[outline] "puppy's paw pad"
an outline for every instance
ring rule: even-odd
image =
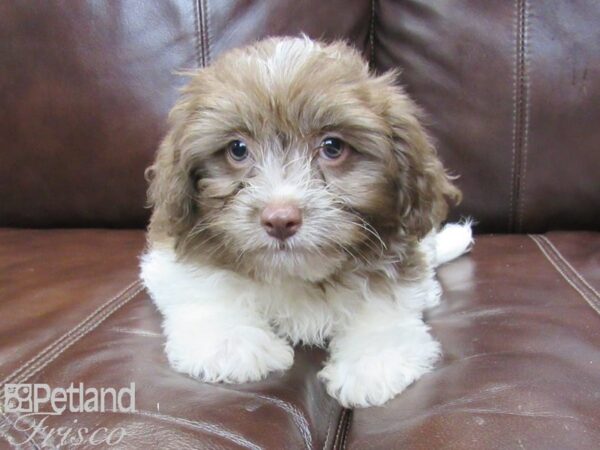
[[[293,349],[286,341],[276,336],[272,332],[250,327],[242,327],[230,331],[227,336],[221,336],[202,341],[171,338],[167,343],[166,350],[168,358],[173,368],[178,371],[207,382],[242,383],[263,380],[270,372],[287,370],[293,364]]]

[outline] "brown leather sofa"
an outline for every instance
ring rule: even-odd
[[[408,0],[195,0],[61,1],[5,0],[0,5],[0,226],[0,413],[0,448],[104,448],[111,431],[113,448],[390,449],[600,449],[600,190],[600,8],[595,0],[560,1]],[[236,386],[203,384],[170,370],[164,354],[159,315],[138,281],[138,256],[143,249],[146,220],[144,168],[149,164],[165,127],[165,117],[183,80],[172,71],[203,66],[227,49],[267,35],[304,33],[326,39],[345,38],[362,50],[376,72],[399,66],[402,83],[429,114],[429,126],[445,164],[458,175],[465,199],[452,218],[468,215],[478,219],[476,244],[471,254],[442,267],[438,274],[445,290],[442,304],[427,317],[446,355],[437,368],[384,407],[349,411],[328,397],[315,375],[325,355],[321,350],[298,349],[293,370],[258,383]],[[6,408],[9,384],[46,384],[50,386],[122,387],[135,383],[135,412],[69,412],[47,417],[41,427]],[[63,441],[58,427],[98,431],[95,442]]]

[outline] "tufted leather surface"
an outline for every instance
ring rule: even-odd
[[[135,381],[137,413],[69,414],[50,417],[45,425],[56,428],[77,420],[80,427],[123,427],[126,433],[123,448],[365,448],[461,448],[594,449],[600,439],[600,410],[598,406],[600,379],[600,264],[600,233],[551,233],[546,235],[480,236],[472,253],[444,266],[438,274],[444,288],[443,303],[429,314],[429,321],[446,355],[439,367],[384,407],[352,411],[342,410],[324,391],[315,377],[325,355],[321,351],[298,349],[293,370],[258,383],[235,386],[202,384],[170,369],[163,353],[159,314],[136,282],[137,257],[143,246],[142,231],[47,231],[5,230],[0,233],[0,259],[3,263],[0,296],[0,381],[7,382],[47,383],[54,387],[83,382],[88,386],[126,386]],[[20,443],[27,438],[10,424],[17,417],[8,414],[0,427],[6,438]],[[41,446],[45,439],[42,434],[28,444]],[[50,436],[47,442],[60,445],[60,438]]]

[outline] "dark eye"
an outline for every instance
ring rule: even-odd
[[[227,151],[230,158],[235,162],[241,162],[247,159],[249,154],[248,149],[246,143],[241,140],[235,140],[229,144]]]
[[[334,161],[332,160],[337,160],[345,156],[348,150],[348,147],[346,143],[340,139],[335,137],[327,137],[323,139],[320,145],[320,155],[327,160]]]

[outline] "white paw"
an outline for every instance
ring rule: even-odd
[[[170,363],[175,370],[207,382],[241,383],[261,380],[274,371],[283,371],[289,368],[293,362],[293,350],[289,343],[278,337],[272,331],[250,326],[239,326],[217,335],[189,333],[173,333],[169,335],[166,346],[166,352]]]
[[[440,353],[440,345],[432,339],[424,345],[411,349],[408,353],[406,348],[386,348],[375,350],[370,354],[354,355],[346,355],[342,357],[333,357],[317,375],[325,384],[328,393],[339,401],[346,408],[376,406],[382,405],[401,392],[412,383],[423,375],[431,370]]]

